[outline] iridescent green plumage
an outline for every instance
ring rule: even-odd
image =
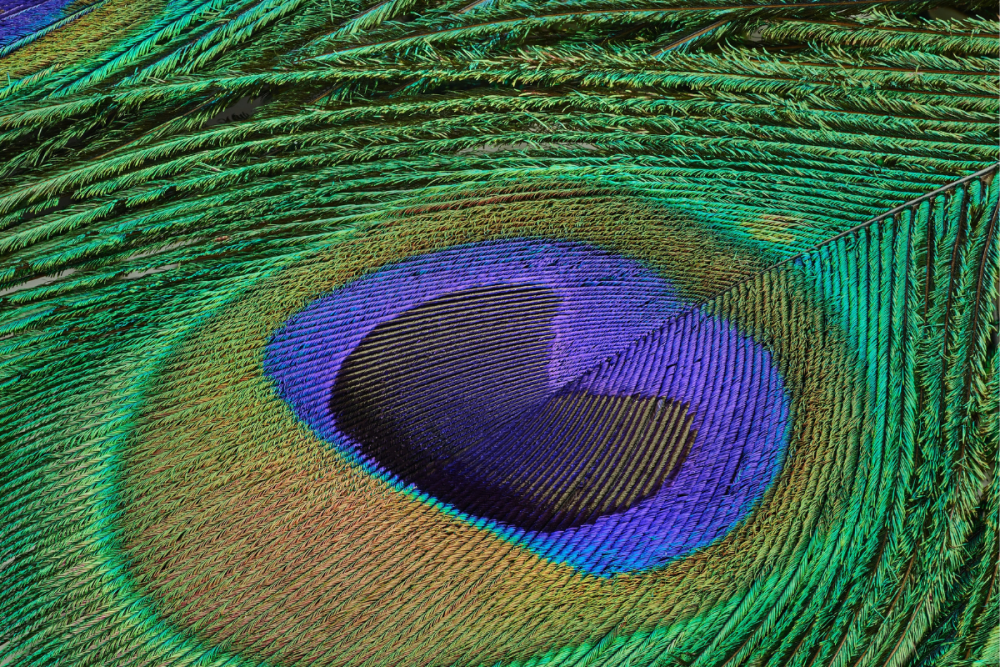
[[[971,3],[945,14],[928,2],[685,3],[590,0],[583,2],[262,0],[130,3],[107,0],[69,4],[51,25],[0,45],[0,196],[0,644],[0,665],[306,664],[411,665],[988,665],[997,662],[1000,605],[996,582],[1000,501],[997,368],[999,24],[992,5]],[[281,400],[264,368],[269,341],[296,312],[363,275],[453,246],[525,239],[582,243],[632,258],[672,283],[691,312],[726,321],[770,351],[791,395],[787,458],[773,485],[732,533],[658,567],[600,578],[351,467]]]

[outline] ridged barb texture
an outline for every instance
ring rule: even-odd
[[[0,666],[531,667],[990,667],[1000,662],[998,384],[1000,23],[994,3],[971,0],[947,8],[924,0],[704,0],[0,0]]]

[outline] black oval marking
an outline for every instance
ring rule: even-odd
[[[665,398],[597,395],[567,387],[555,392],[548,385],[547,363],[559,299],[552,290],[532,285],[498,285],[457,292],[423,303],[374,328],[349,355],[338,374],[330,407],[342,431],[357,442],[362,452],[404,480],[462,511],[529,530],[553,531],[594,522],[600,516],[620,512],[653,495],[678,472],[694,438],[688,406]]]

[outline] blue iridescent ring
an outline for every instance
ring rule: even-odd
[[[463,245],[410,258],[355,280],[307,305],[271,336],[264,364],[280,395],[302,421],[350,461],[396,488],[548,558],[599,576],[641,570],[681,557],[722,537],[744,518],[773,481],[785,454],[790,417],[786,390],[768,351],[727,323],[686,304],[666,280],[639,262],[579,242],[523,239]]]

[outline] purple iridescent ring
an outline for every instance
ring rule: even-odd
[[[264,368],[296,415],[349,460],[393,486],[546,557],[600,575],[641,570],[678,558],[725,535],[750,512],[774,479],[785,455],[790,403],[769,352],[732,326],[685,303],[666,280],[639,262],[579,243],[522,239],[459,246],[411,258],[362,277],[306,305],[270,338]]]

